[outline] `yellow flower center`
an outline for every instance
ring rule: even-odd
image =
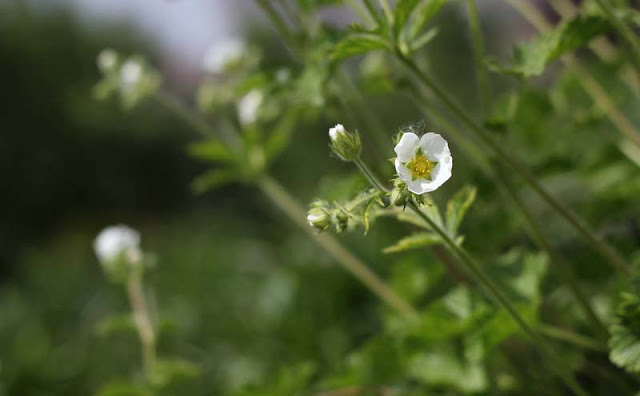
[[[431,180],[431,172],[438,162],[428,160],[425,155],[419,149],[418,151],[413,159],[404,165],[411,171],[412,175],[412,181],[420,178],[424,179]]]

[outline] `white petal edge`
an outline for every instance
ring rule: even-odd
[[[405,162],[409,161],[413,158],[419,144],[420,138],[414,133],[409,132],[403,134],[400,140],[393,150],[396,152],[397,158],[401,162]]]
[[[422,149],[423,154],[431,161],[439,161],[443,159],[446,155],[450,156],[450,152],[447,141],[440,135],[436,133],[432,132],[428,132],[421,137],[419,144]]]

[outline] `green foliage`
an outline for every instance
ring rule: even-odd
[[[350,33],[337,44],[333,52],[333,58],[339,60],[366,53],[377,50],[387,49],[388,45],[384,39],[377,34],[372,32],[368,33],[363,33],[359,32]]]
[[[628,371],[640,376],[640,299],[636,294],[626,293],[621,296],[621,301],[616,309],[616,316],[614,324],[610,327],[611,336],[609,343],[610,352],[609,356],[612,362]]]
[[[543,34],[532,40],[515,48],[513,58],[512,65],[505,67],[501,67],[492,62],[488,62],[491,69],[500,73],[507,73],[526,78],[541,75],[552,61],[567,53],[585,45],[594,38],[612,29],[610,21],[603,17],[592,15],[579,15],[570,20],[564,21],[547,33]]]

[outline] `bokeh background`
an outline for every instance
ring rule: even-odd
[[[141,231],[144,249],[155,255],[157,266],[147,279],[154,290],[152,304],[160,330],[159,353],[181,357],[201,365],[202,375],[181,385],[179,394],[230,394],[249,384],[266,384],[286,365],[312,364],[323,372],[336,371],[349,352],[379,330],[383,305],[250,186],[228,185],[205,194],[193,194],[190,183],[206,166],[188,156],[187,146],[197,138],[182,121],[151,103],[128,113],[114,102],[96,102],[91,89],[100,78],[94,58],[105,46],[146,56],[162,73],[170,90],[191,98],[202,76],[201,59],[210,43],[238,35],[261,47],[267,64],[290,65],[282,42],[251,0],[66,0],[3,0],[0,9],[0,395],[91,395],[112,379],[128,377],[140,367],[139,347],[134,331],[110,333],[99,325],[104,318],[129,310],[122,288],[107,281],[92,251],[92,238],[106,225],[125,223]],[[340,113],[330,110],[304,131],[299,132],[285,155],[275,164],[273,173],[304,203],[326,192],[364,184],[349,168],[328,156],[326,129],[339,121]],[[598,204],[580,206],[582,177],[574,171],[578,164],[587,170],[620,155],[614,147],[586,150],[590,157],[563,157],[525,131],[519,144],[549,153],[525,157],[540,175],[550,175],[565,198],[597,223],[613,213],[617,221],[611,232],[621,237],[623,246],[635,245],[638,207],[625,200],[634,190]],[[381,255],[380,250],[405,230],[384,220],[365,238],[356,232],[342,237],[347,245],[405,296],[427,286],[436,260],[424,254]],[[464,103],[472,107],[473,99],[466,88],[474,83],[470,45],[462,10],[454,3],[437,18],[442,30],[430,48],[431,61],[440,81]],[[484,238],[468,240],[472,249],[487,255],[526,242],[512,214],[505,212],[492,186],[473,169],[466,169],[444,191],[454,191],[470,179],[480,190],[478,210],[473,210],[466,228],[471,236],[476,231]],[[533,30],[511,10],[498,1],[481,0],[480,5],[490,53],[499,56],[509,53],[512,43],[529,36]],[[365,98],[392,135],[398,126],[422,119],[423,115],[404,98],[387,94]],[[547,110],[546,98],[533,92],[526,117],[536,119]],[[338,27],[351,21],[355,16],[329,7],[324,18]],[[602,190],[630,172],[625,164],[601,178]],[[564,228],[557,229],[567,250],[580,255],[574,236]],[[543,90],[549,75],[534,81],[531,90]],[[530,202],[543,215],[548,215],[536,200]],[[587,276],[600,277],[598,268]],[[455,164],[464,170],[464,160]]]

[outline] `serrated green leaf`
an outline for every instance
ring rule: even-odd
[[[212,140],[196,143],[189,146],[189,154],[194,157],[199,159],[226,164],[235,162],[236,157],[232,150],[226,145],[218,141]]]
[[[615,322],[610,329],[611,336],[609,342],[610,353],[609,356],[611,361],[615,364],[634,374],[640,374],[640,298],[634,294],[626,293],[622,295],[622,302],[617,306]]]
[[[412,12],[418,4],[420,0],[399,0],[396,6],[394,16],[394,23],[393,28],[394,36],[398,37],[400,33],[405,27],[410,17]]]
[[[376,34],[350,34],[340,41],[335,48],[332,55],[333,59],[339,60],[366,53],[372,51],[379,50],[387,48],[387,44],[384,39]]]
[[[226,168],[222,169],[212,169],[198,176],[192,183],[192,187],[195,192],[199,194],[232,182],[242,180],[242,175],[236,170],[232,168]]]
[[[401,239],[393,245],[385,248],[383,252],[387,254],[391,253],[395,253],[417,248],[424,247],[439,243],[441,242],[441,238],[437,234],[431,233],[422,232],[420,233],[416,233]]]
[[[439,28],[435,27],[428,30],[423,34],[416,38],[410,45],[410,51],[412,52],[416,51],[428,43],[434,38],[436,37],[439,32]]]
[[[446,228],[451,236],[455,236],[464,217],[468,209],[475,199],[477,191],[475,187],[469,186],[465,186],[453,196],[453,198],[447,203],[446,216]]]
[[[558,25],[552,30],[516,48],[512,65],[505,67],[501,67],[491,60],[487,60],[487,66],[492,70],[499,73],[514,74],[525,78],[539,75],[543,73],[547,65],[561,56],[586,44],[594,38],[612,29],[610,22],[604,16],[592,15],[579,15]]]

